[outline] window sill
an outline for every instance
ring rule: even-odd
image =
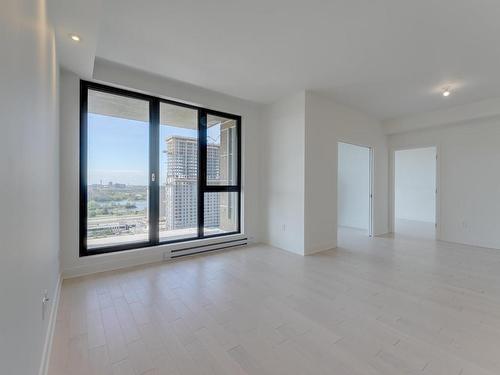
[[[235,234],[217,235],[200,239],[195,239],[183,241],[151,245],[142,246],[138,244],[131,244],[138,247],[118,250],[110,248],[96,249],[90,250],[85,254],[80,255],[80,258],[97,257],[109,257],[114,255],[123,254],[137,255],[154,252],[159,252],[163,253],[163,260],[171,258],[167,254],[179,252],[192,249],[197,249],[208,246],[227,243],[240,240],[244,240],[247,238],[245,234],[241,233],[233,233]]]

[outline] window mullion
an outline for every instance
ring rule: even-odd
[[[150,122],[149,157],[150,168],[149,185],[149,233],[150,243],[155,244],[159,243],[159,176],[159,112],[159,101],[155,99],[150,101]]]
[[[239,186],[233,185],[206,185],[204,191],[207,192],[238,192],[241,190]]]
[[[200,109],[198,112],[198,237],[204,237],[204,197],[207,185],[207,172],[206,168],[207,164],[206,162],[207,158],[207,115],[206,111]]]

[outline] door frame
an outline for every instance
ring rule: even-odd
[[[441,238],[441,225],[440,214],[441,210],[440,187],[440,145],[437,143],[418,143],[420,144],[415,144],[391,147],[389,153],[389,177],[390,181],[389,188],[389,232],[394,234],[395,226],[395,155],[396,151],[411,150],[415,149],[428,148],[432,147],[436,149],[436,159],[435,161],[436,165],[435,188],[435,239],[438,240]]]
[[[337,229],[338,227],[338,175],[339,177],[338,168],[338,155],[339,157],[338,147],[339,143],[343,143],[368,149],[369,153],[369,204],[368,221],[369,219],[368,228],[368,236],[373,238],[374,234],[374,196],[374,151],[372,146],[367,145],[338,139],[337,142],[337,193],[336,197],[337,201]]]

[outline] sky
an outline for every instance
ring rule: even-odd
[[[149,140],[148,129],[149,123],[127,119],[88,113],[88,184],[97,184],[101,182],[105,185],[109,182],[133,185],[148,185],[149,163]],[[197,137],[197,130],[161,125],[160,130],[160,167],[166,163],[167,156],[164,152],[166,145],[165,140],[170,136],[174,135],[192,137]],[[214,143],[209,139],[219,139],[220,130],[217,125],[208,130],[209,143]],[[160,181],[165,177],[160,176]]]

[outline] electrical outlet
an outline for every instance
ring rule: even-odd
[[[42,293],[42,320],[45,320],[45,318],[48,302],[49,304],[50,299],[48,295],[48,291],[46,288]]]
[[[282,231],[285,232],[286,230],[286,224],[282,224]]]

